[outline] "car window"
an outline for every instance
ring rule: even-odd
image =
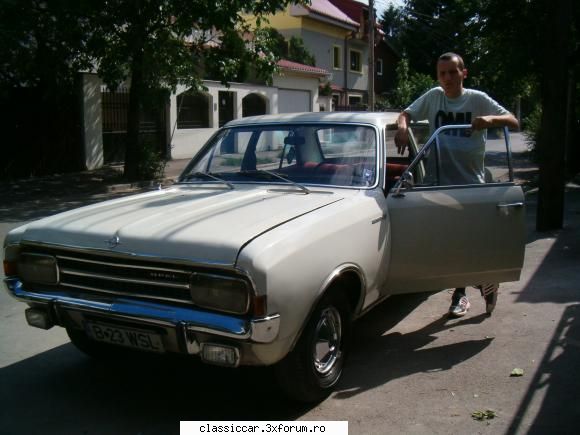
[[[443,131],[424,153],[420,161],[416,162],[409,170],[413,177],[414,186],[445,186],[499,183],[511,181],[509,156],[504,129],[497,128],[486,131],[475,132],[470,129],[456,129]]]
[[[261,126],[226,128],[219,132],[194,160],[189,170],[191,174],[208,173],[219,176],[229,182],[284,182],[279,178],[265,179],[264,173],[251,173],[258,171],[274,172],[294,182],[353,187],[363,187],[375,185],[376,179],[377,133],[373,127],[357,125],[300,124],[300,125]],[[192,174],[188,179],[195,183],[195,178]],[[209,177],[200,177],[207,183]]]
[[[387,126],[385,139],[386,147],[386,180],[387,190],[391,188],[400,178],[403,173],[408,167],[419,150],[428,138],[428,125],[424,123],[413,123],[409,129],[409,145],[401,154],[397,147],[394,140],[397,129],[397,124]],[[424,173],[423,163],[419,163],[416,172],[422,177]]]

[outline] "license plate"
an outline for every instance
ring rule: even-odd
[[[163,344],[160,335],[142,330],[127,328],[123,328],[106,324],[87,322],[86,327],[88,333],[94,340],[123,346],[137,349],[155,352],[164,352]]]

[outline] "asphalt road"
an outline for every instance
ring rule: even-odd
[[[501,285],[499,304],[492,317],[483,316],[484,305],[476,290],[468,289],[473,309],[463,319],[449,320],[444,316],[449,304],[449,292],[393,297],[355,325],[354,347],[344,376],[335,394],[317,406],[307,407],[288,402],[275,388],[270,370],[248,368],[232,370],[206,366],[194,360],[178,358],[163,359],[147,355],[138,360],[126,360],[115,364],[94,362],[73,347],[60,327],[45,331],[27,327],[23,313],[25,306],[0,291],[0,430],[1,434],[178,434],[180,420],[349,420],[349,434],[462,434],[469,433],[504,434],[576,433],[579,414],[580,378],[576,375],[580,362],[580,190],[572,187],[567,194],[566,229],[548,234],[533,232],[535,195],[527,195],[529,232],[524,270],[520,282]],[[60,188],[50,194],[29,192],[18,199],[18,192],[3,195],[0,204],[0,239],[11,228],[37,217],[127,192],[98,190],[85,194]],[[472,419],[473,411],[493,410],[496,417],[485,422]],[[509,377],[514,368],[524,369],[523,377]],[[530,164],[520,164],[523,175]]]

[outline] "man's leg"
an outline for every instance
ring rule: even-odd
[[[482,296],[486,303],[486,314],[491,315],[496,306],[499,288],[499,284],[487,284],[479,286]]]
[[[466,314],[470,307],[470,303],[465,293],[465,288],[456,288],[452,296],[451,305],[449,309],[449,317],[461,317]]]

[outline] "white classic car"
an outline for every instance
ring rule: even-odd
[[[126,348],[197,355],[205,362],[232,367],[243,365],[273,365],[282,388],[294,398],[305,401],[319,401],[330,393],[341,376],[353,321],[390,295],[518,280],[523,262],[525,236],[523,190],[513,182],[508,135],[500,131],[480,155],[486,171],[486,183],[441,182],[448,154],[437,134],[420,150],[411,131],[408,155],[399,155],[393,142],[397,113],[342,113],[338,112],[259,116],[232,121],[214,135],[171,187],[92,205],[33,222],[11,231],[5,241],[5,284],[13,296],[29,305],[25,315],[30,326],[48,329],[55,325],[65,327],[73,344],[91,356],[116,355]],[[438,133],[469,126],[442,127]]]

